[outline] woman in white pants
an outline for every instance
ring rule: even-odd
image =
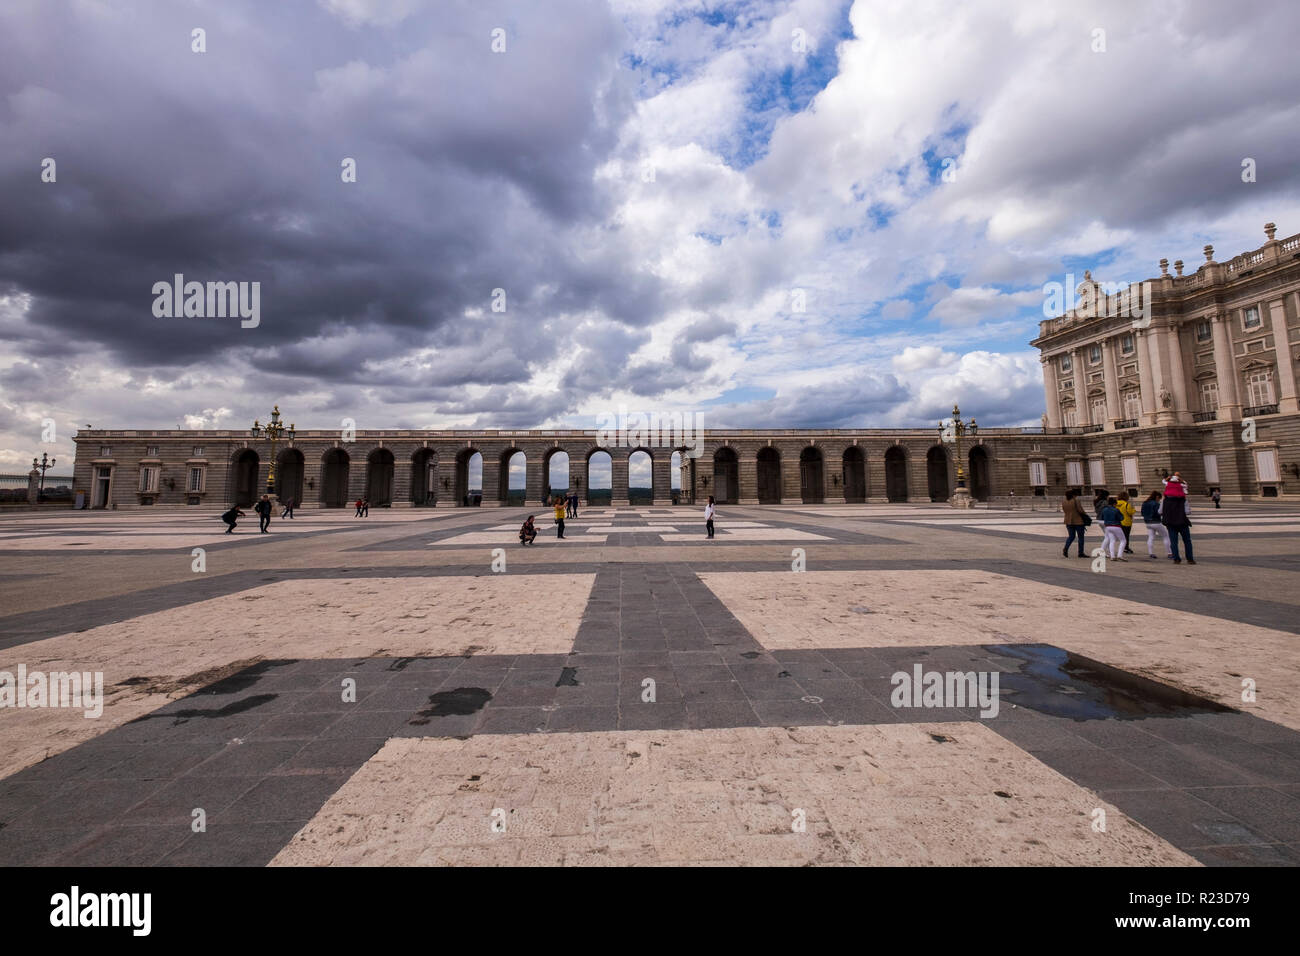
[[[1172,559],[1172,552],[1167,528],[1161,522],[1160,504],[1162,496],[1160,492],[1154,490],[1144,502],[1141,511],[1142,517],[1147,529],[1147,546],[1149,559],[1158,559],[1155,549],[1155,543],[1158,538],[1163,542],[1165,555],[1168,559]]]
[[[1118,499],[1111,497],[1101,509],[1099,516],[1104,526],[1104,546],[1106,556],[1113,560],[1124,561],[1123,554],[1125,546],[1125,541],[1123,533],[1123,513],[1116,507]]]

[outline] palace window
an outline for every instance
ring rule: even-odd
[[[1074,405],[1064,406],[1062,416],[1063,424],[1067,427],[1073,427],[1077,426],[1077,413]]]
[[[205,470],[201,467],[191,467],[189,470],[189,477],[188,490],[192,493],[201,493],[204,489],[204,474]]]
[[[1066,354],[1062,354],[1060,357],[1060,368],[1062,372],[1070,372],[1072,369],[1072,360],[1070,355]]]
[[[1203,462],[1206,482],[1211,485],[1219,484],[1219,475],[1216,454],[1207,454],[1203,456]]]
[[[1140,484],[1138,464],[1138,456],[1123,456],[1121,459],[1123,484],[1130,487],[1135,486]]]
[[[1094,399],[1091,403],[1091,423],[1094,425],[1101,425],[1105,423],[1107,417],[1106,408],[1106,402],[1104,397]]]
[[[1046,463],[1042,461],[1031,461],[1029,464],[1029,484],[1032,486],[1044,486],[1047,484],[1046,475]]]
[[[1136,389],[1127,390],[1123,395],[1123,399],[1124,415],[1125,419],[1135,421],[1139,419],[1141,414],[1141,406],[1140,391]]]
[[[1100,364],[1102,357],[1102,350],[1099,345],[1093,344],[1089,350],[1089,360],[1090,364]]]
[[[192,457],[199,458],[203,457],[204,450],[203,446],[192,446]]]
[[[1209,342],[1212,338],[1212,324],[1208,321],[1202,321],[1196,324],[1196,341],[1199,343]]]
[[[1093,488],[1104,487],[1105,483],[1104,468],[1104,460],[1099,458],[1089,459],[1088,465],[1089,467],[1089,483]]]
[[[111,446],[101,446],[99,451],[100,457],[107,457],[111,456]]]
[[[1258,307],[1249,307],[1244,310],[1243,315],[1243,327],[1247,329],[1258,327],[1261,325]]]
[[[1203,412],[1213,412],[1217,411],[1219,404],[1217,381],[1205,381],[1201,387],[1201,407]]]
[[[158,446],[146,446],[146,457],[158,457]]]
[[[1135,350],[1135,343],[1133,334],[1129,333],[1121,336],[1121,353],[1124,355],[1132,355]]]
[[[139,491],[142,493],[155,493],[158,489],[158,482],[160,469],[154,466],[147,466],[140,469],[140,480]]]
[[[1279,480],[1279,474],[1277,464],[1277,452],[1275,448],[1257,449],[1255,453],[1256,474],[1259,482],[1275,482]]]
[[[1273,405],[1272,371],[1266,369],[1250,373],[1247,378],[1247,388],[1250,406],[1258,406]]]
[[[1083,484],[1083,468],[1081,460],[1067,460],[1066,464],[1067,480],[1067,485],[1071,487],[1081,487]]]

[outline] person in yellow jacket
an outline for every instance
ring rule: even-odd
[[[553,498],[555,520],[557,525],[557,539],[564,539],[566,505],[564,499],[558,495]]]
[[[1133,554],[1129,545],[1129,541],[1134,517],[1136,510],[1129,497],[1128,492],[1122,492],[1117,499],[1116,507],[1123,516],[1122,529],[1125,541],[1124,554]]]

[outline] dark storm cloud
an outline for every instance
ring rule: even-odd
[[[622,27],[597,0],[567,0],[532,9],[502,2],[429,6],[391,32],[347,24],[313,2],[269,4],[251,2],[109,6],[105,17],[67,3],[23,4],[0,13],[0,178],[6,201],[0,220],[0,286],[33,296],[25,321],[7,331],[19,353],[35,357],[94,352],[130,369],[213,365],[250,351],[281,375],[323,381],[367,383],[375,367],[433,346],[432,368],[395,373],[396,386],[508,382],[530,361],[550,359],[557,347],[539,330],[539,316],[595,309],[635,325],[647,324],[659,299],[655,279],[623,276],[614,262],[590,262],[551,239],[566,227],[604,215],[591,179],[632,102],[615,67]],[[155,318],[152,287],[180,272],[189,281],[261,282],[261,322],[256,329],[241,329],[237,318]],[[508,23],[507,53],[490,52],[490,30]],[[493,289],[505,288],[511,305],[504,314],[489,311]],[[190,29],[207,29],[207,53],[190,52]],[[57,183],[39,181],[41,159],[57,160]],[[357,159],[357,183],[340,181],[342,158]]]

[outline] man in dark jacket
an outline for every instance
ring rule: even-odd
[[[255,510],[259,516],[260,533],[269,533],[269,524],[273,510],[273,506],[270,501],[268,495],[263,495],[256,505]]]
[[[1185,546],[1188,564],[1195,564],[1191,539],[1188,500],[1185,495],[1174,495],[1166,494],[1161,503],[1161,523],[1168,529],[1173,558],[1176,564],[1182,563],[1179,547],[1180,536]]]
[[[226,533],[229,534],[235,529],[238,517],[246,515],[238,506],[234,506],[226,512],[221,515],[221,519],[228,525]]]

